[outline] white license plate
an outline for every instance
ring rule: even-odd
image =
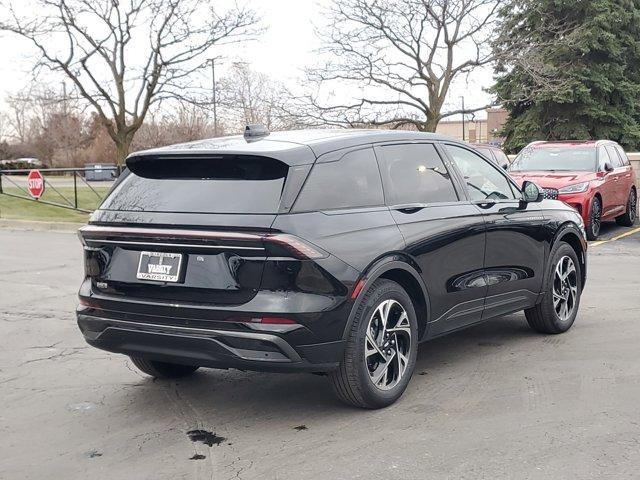
[[[137,278],[143,280],[148,280],[166,282],[179,282],[182,259],[182,254],[159,252],[153,252],[141,251],[137,273]]]

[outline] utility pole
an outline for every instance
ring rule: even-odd
[[[212,96],[213,110],[214,132],[214,137],[218,136],[217,108],[216,84],[215,73],[215,58],[210,58],[212,75]]]
[[[466,140],[465,135],[465,109],[464,96],[460,96],[462,103],[462,141],[464,141]]]

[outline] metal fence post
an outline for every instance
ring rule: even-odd
[[[74,185],[74,201],[75,207],[77,210],[78,206],[77,185],[77,171],[74,171],[73,173]]]
[[[3,192],[2,183],[2,179],[3,173],[0,172],[0,194],[4,193]]]

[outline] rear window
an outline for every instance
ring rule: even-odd
[[[334,162],[318,163],[314,166],[296,202],[293,210],[297,212],[376,206],[385,204],[380,173],[372,147],[347,153],[339,160]]]
[[[208,213],[238,213],[261,214],[277,213],[284,184],[289,166],[277,160],[265,157],[233,155],[201,158],[170,157],[164,158],[132,158],[127,163],[130,172],[114,189],[100,207],[105,210],[130,211]]]

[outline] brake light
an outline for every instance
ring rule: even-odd
[[[103,237],[124,237],[126,241],[130,237],[139,237],[150,240],[150,246],[158,239],[176,239],[180,240],[185,239],[206,242],[212,241],[255,242],[263,242],[268,247],[269,245],[282,247],[290,254],[299,259],[317,259],[326,258],[330,255],[320,248],[294,235],[282,233],[237,232],[198,230],[128,227],[118,227],[89,225],[82,228],[77,232],[81,241],[86,247],[87,242],[115,242],[111,239],[107,240]],[[234,244],[228,247],[233,248]]]
[[[295,236],[287,234],[268,234],[263,237],[265,242],[279,245],[285,248],[297,258],[302,259],[317,259],[326,258],[329,256],[327,252]]]

